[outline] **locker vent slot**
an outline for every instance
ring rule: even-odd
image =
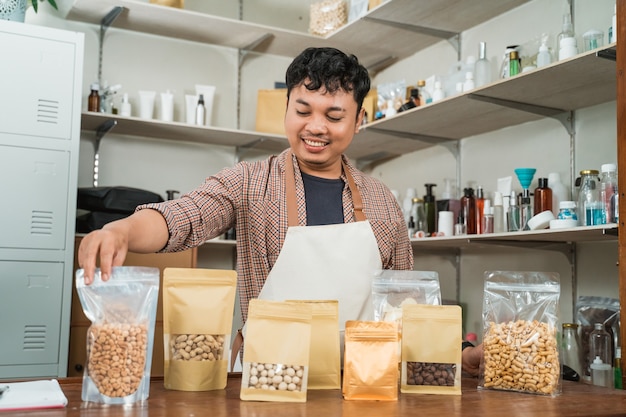
[[[46,330],[46,326],[40,325],[26,325],[24,329],[24,334],[23,347],[24,351],[44,350],[46,346],[46,338],[47,334]]]
[[[40,99],[39,98],[37,108],[37,122],[53,124],[58,124],[59,120],[59,101]]]
[[[47,211],[33,211],[31,219],[31,235],[52,235],[53,217],[53,212]]]

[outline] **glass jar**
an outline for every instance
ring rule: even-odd
[[[559,210],[557,218],[560,219],[574,220],[578,220],[578,216],[576,210],[576,202],[572,201],[561,201],[559,204]]]
[[[578,328],[578,324],[572,323],[562,323],[562,364],[568,366],[575,371],[581,376],[583,375],[580,339],[579,340]]]
[[[579,224],[585,226],[605,224],[606,219],[604,206],[600,200],[599,189],[599,170],[582,170],[580,173],[580,183],[578,193],[578,202]]]

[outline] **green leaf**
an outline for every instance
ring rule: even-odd
[[[58,10],[58,7],[55,0],[48,0],[49,4],[56,10]]]
[[[32,5],[35,12],[39,11],[38,10],[38,0],[32,0]]]

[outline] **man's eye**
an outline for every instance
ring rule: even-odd
[[[296,110],[297,115],[304,116],[309,115],[310,113],[306,111],[302,111]]]
[[[342,120],[342,117],[334,117],[329,115],[328,117],[327,115],[328,120],[332,121],[333,122],[338,122]]]

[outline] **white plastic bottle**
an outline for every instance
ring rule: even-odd
[[[536,61],[537,67],[538,68],[540,68],[549,65],[552,61],[552,57],[547,46],[544,41],[540,46]]]
[[[578,50],[576,36],[572,22],[570,12],[563,15],[562,31],[557,35],[558,60],[566,59],[574,56],[578,54]]]
[[[552,190],[552,210],[555,217],[557,217],[559,213],[559,207],[561,201],[567,201],[571,200],[569,191],[565,185],[561,181],[560,174],[557,172],[553,172],[548,174],[548,185],[549,183]]]
[[[606,218],[606,223],[617,223],[619,216],[619,199],[616,168],[616,164],[609,163],[601,165],[600,195],[600,199],[604,206]]]
[[[614,5],[614,12],[612,18],[611,32],[610,34],[609,43],[613,43],[617,42],[617,32],[616,13],[616,5]]]
[[[435,81],[434,88],[432,96],[432,101],[433,103],[441,100],[445,97],[445,93],[443,89],[441,81]]]
[[[126,117],[131,117],[132,113],[131,109],[131,105],[129,101],[128,94],[129,93],[125,93],[124,92],[120,110],[120,115]]]
[[[474,79],[474,75],[472,71],[467,71],[465,75],[465,80],[463,84],[463,92],[467,92],[473,90],[475,87]]]
[[[490,62],[487,57],[486,46],[486,42],[480,42],[479,47],[479,59],[476,61],[474,71],[474,83],[477,88],[490,83],[492,80],[491,71],[491,67]]]

